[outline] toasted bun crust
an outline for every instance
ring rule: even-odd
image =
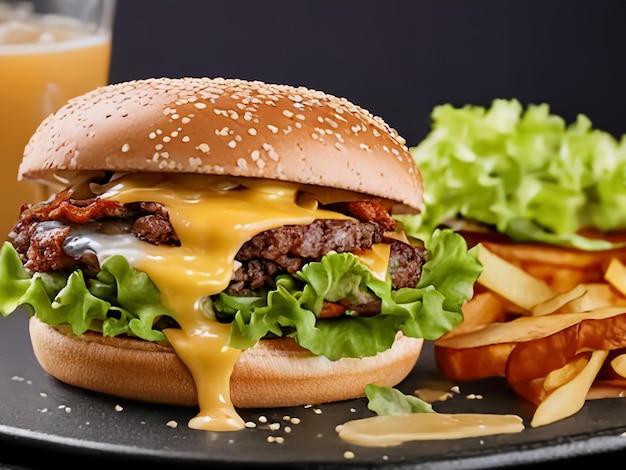
[[[289,339],[263,340],[254,347],[243,352],[235,366],[231,379],[231,398],[235,406],[245,408],[294,406],[339,401],[363,396],[365,386],[370,383],[385,386],[395,386],[411,372],[420,354],[423,340],[399,335],[392,348],[376,356],[360,359],[347,358],[333,362],[323,357],[314,356]],[[92,332],[78,337],[69,331],[49,326],[32,317],[29,323],[30,336],[36,358],[45,371],[59,380],[68,384],[124,398],[148,402],[188,406],[196,406],[198,402],[192,376],[170,346],[128,338],[106,337]]]
[[[72,100],[41,124],[27,145],[18,178],[54,181],[56,176],[67,178],[72,172],[90,170],[195,173],[266,178],[354,191],[391,200],[422,211],[422,180],[403,139],[381,119],[344,99],[306,88],[230,79],[188,78],[173,79],[162,78],[127,82],[102,87]]]

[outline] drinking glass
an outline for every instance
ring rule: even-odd
[[[0,241],[6,237],[18,219],[21,205],[36,202],[48,196],[42,186],[34,183],[17,181],[18,168],[27,142],[43,119],[61,107],[68,99],[108,83],[111,51],[111,41],[115,7],[115,0],[0,0],[0,198]]]

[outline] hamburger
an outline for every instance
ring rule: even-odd
[[[425,241],[435,228],[450,227],[464,236],[470,247],[482,243],[491,251],[545,282],[558,292],[564,292],[581,283],[600,282],[612,257],[626,261],[626,219],[622,204],[626,193],[623,176],[626,165],[626,140],[619,141],[609,133],[593,128],[591,121],[582,114],[570,125],[561,117],[550,112],[548,104],[522,106],[518,100],[495,99],[489,107],[471,105],[456,107],[448,104],[435,107],[432,113],[432,127],[427,136],[410,150],[427,184],[424,191],[425,208],[419,214],[400,216],[408,233]]]
[[[346,100],[307,88],[233,79],[159,78],[112,84],[73,99],[41,124],[26,147],[18,178],[51,186],[50,199],[24,207],[0,254],[0,310],[5,316],[19,308],[30,313],[29,332],[35,356],[45,371],[67,384],[139,401],[199,407],[199,414],[188,423],[193,428],[219,431],[241,429],[245,425],[235,408],[280,407],[362,398],[366,384],[394,386],[406,377],[418,359],[424,339],[436,339],[462,321],[461,305],[469,298],[481,267],[460,236],[449,230],[439,231],[426,244],[408,237],[394,213],[417,213],[423,208],[421,175],[403,140],[386,122]]]

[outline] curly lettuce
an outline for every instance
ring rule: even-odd
[[[588,238],[580,234],[581,229],[593,228],[603,233],[626,228],[626,137],[618,140],[608,133],[593,128],[590,119],[580,114],[574,123],[568,124],[560,117],[551,113],[547,104],[531,105],[524,109],[518,100],[495,99],[489,108],[468,105],[458,109],[448,104],[435,107],[432,114],[432,130],[424,140],[410,150],[421,171],[425,183],[424,192],[425,211],[421,215],[401,216],[408,233],[425,240],[435,228],[459,219],[473,220],[487,225],[517,241],[532,241],[572,247],[585,250],[600,250],[615,247],[608,241]]]
[[[330,253],[317,262],[309,263],[294,275],[282,275],[277,278],[275,289],[259,291],[248,297],[229,296],[223,293],[209,301],[205,307],[221,321],[232,324],[229,346],[246,349],[268,335],[292,337],[304,348],[333,360],[345,357],[365,357],[386,350],[393,344],[397,330],[413,337],[436,339],[462,322],[461,305],[473,295],[473,286],[482,269],[473,250],[468,250],[462,237],[450,230],[437,230],[427,243],[427,260],[417,287],[392,290],[391,280],[380,280],[351,253]],[[163,305],[158,289],[146,274],[136,270],[121,255],[112,256],[102,263],[101,270],[95,278],[86,280],[79,269],[67,275],[61,273],[28,275],[12,245],[6,241],[0,251],[0,313],[6,316],[22,305],[42,321],[51,325],[69,324],[77,336],[90,329],[111,336],[124,334],[151,341],[166,340],[158,326],[163,318],[175,319],[175,313]],[[329,319],[316,318],[325,301],[378,298],[381,305],[381,314],[370,316],[352,315]]]

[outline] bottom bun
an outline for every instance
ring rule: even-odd
[[[420,354],[423,343],[423,339],[411,338],[399,334],[392,348],[375,356],[360,359],[346,358],[335,361],[313,355],[290,339],[285,338],[260,341],[257,345],[244,351],[235,365],[231,378],[231,400],[236,407],[255,408],[294,406],[338,401],[362,397],[366,384],[394,387],[411,372]],[[46,372],[57,379],[71,385],[124,398],[148,402],[188,406],[198,406],[196,388],[190,372],[169,345],[124,337],[107,337],[89,332],[80,336],[74,336],[68,328],[52,327],[31,316],[29,324],[30,337],[36,358]]]

